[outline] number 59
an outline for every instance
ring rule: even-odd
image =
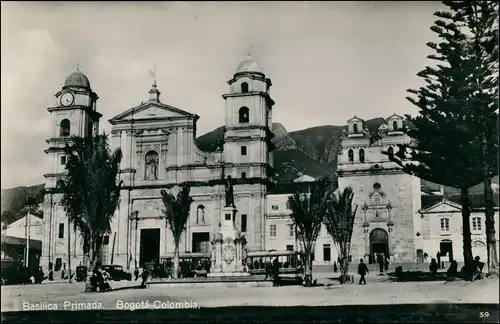
[[[481,318],[484,318],[489,317],[489,312],[480,312],[479,314]]]

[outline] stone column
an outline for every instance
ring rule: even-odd
[[[223,239],[221,233],[216,233],[214,240],[215,250],[215,263],[214,267],[213,272],[222,272],[222,243]]]
[[[369,229],[369,224],[368,222],[364,222],[363,227],[365,243],[365,252],[364,257],[369,259],[370,255],[370,248]]]
[[[393,256],[394,252],[393,251],[392,245],[393,235],[393,227],[394,223],[391,221],[390,220],[387,224],[388,228],[388,244],[389,256]]]

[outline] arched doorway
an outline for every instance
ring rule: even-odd
[[[380,228],[375,228],[370,234],[370,261],[373,262],[376,258],[376,254],[384,254],[386,258],[389,254],[388,234],[385,230]]]
[[[446,256],[448,256],[450,262],[451,261],[453,260],[453,246],[452,241],[448,239],[445,239],[440,242],[440,255],[441,257]]]
[[[487,258],[487,250],[486,245],[484,242],[477,240],[472,243],[472,253],[474,258],[477,256],[479,256],[481,261],[484,262],[486,262]]]
[[[416,253],[417,255],[417,263],[423,263],[424,261],[424,254],[422,249],[417,249]]]

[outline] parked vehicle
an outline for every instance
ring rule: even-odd
[[[115,281],[126,280],[131,281],[132,279],[132,274],[127,272],[123,270],[123,266],[119,265],[103,265],[102,268],[104,270],[110,275],[111,280]]]
[[[79,282],[86,281],[86,278],[88,271],[87,267],[83,266],[77,266],[76,269],[76,281]]]

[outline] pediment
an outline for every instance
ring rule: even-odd
[[[461,211],[461,205],[455,203],[445,199],[440,202],[423,210],[422,213],[430,212],[434,213],[438,213],[442,212],[443,213],[456,212]]]
[[[399,120],[401,120],[405,118],[401,116],[396,114],[395,112],[394,114],[386,118],[387,121],[394,120],[394,119]]]
[[[163,119],[185,117],[191,117],[196,115],[187,112],[182,110],[178,108],[157,102],[148,102],[136,107],[130,109],[120,114],[109,120],[110,124],[135,120],[148,119]]]
[[[347,123],[348,123],[351,124],[349,123],[361,122],[365,122],[362,119],[356,116],[353,117],[348,120],[347,119]]]

